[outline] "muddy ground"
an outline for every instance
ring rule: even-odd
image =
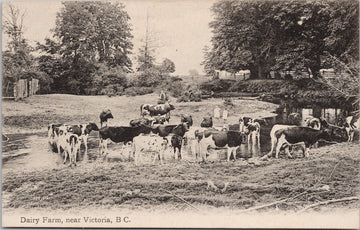
[[[96,132],[90,136],[89,160],[80,159],[77,167],[69,167],[61,163],[61,157],[48,149],[45,132],[49,123],[67,123],[74,124],[94,121],[98,123],[98,116],[102,109],[110,107],[115,118],[110,125],[127,125],[129,120],[138,117],[140,104],[156,102],[156,95],[132,97],[114,97],[58,95],[38,95],[19,102],[3,101],[2,113],[3,121],[3,132],[13,140],[19,139],[20,144],[11,146],[3,141],[2,184],[2,204],[4,213],[12,213],[18,210],[35,210],[112,209],[153,212],[190,211],[206,210],[213,213],[219,210],[227,210],[234,213],[289,198],[287,201],[255,210],[256,212],[269,213],[280,211],[298,212],[309,205],[324,201],[349,197],[359,197],[360,191],[359,165],[360,159],[358,143],[338,143],[324,146],[311,150],[310,158],[306,159],[301,156],[289,160],[283,154],[280,159],[271,159],[263,161],[258,158],[240,159],[234,162],[215,160],[205,164],[189,160],[177,161],[171,158],[162,165],[149,163],[136,167],[132,161],[113,162],[96,157],[97,151]],[[176,108],[172,113],[171,123],[179,123],[181,114],[189,113],[193,115],[195,125],[199,125],[203,116],[211,115],[216,105],[223,106],[223,99],[212,99],[194,103],[174,103]],[[252,100],[234,100],[234,106],[230,109],[228,122],[234,125],[240,115],[254,114],[259,117],[270,116],[278,105]],[[359,200],[353,200],[316,206],[307,211],[325,212],[359,210]],[[28,151],[19,151],[32,143],[37,143]],[[221,126],[225,121],[217,120],[214,125]],[[117,145],[110,145],[116,155]],[[29,135],[26,142],[23,135]]]

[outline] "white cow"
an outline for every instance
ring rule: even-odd
[[[78,150],[79,152],[81,141],[80,143],[79,135],[68,132],[67,126],[60,126],[58,129],[58,150],[60,154],[60,149],[64,149],[64,160],[63,162],[65,165],[67,158],[69,158],[69,165],[70,167],[73,163],[76,167],[77,155]]]
[[[273,126],[270,132],[271,144],[271,148],[270,152],[266,155],[264,156],[271,157],[273,152],[275,149],[276,147],[276,158],[278,158],[278,154],[282,146],[278,145],[278,139],[275,134],[277,131],[293,127],[298,127],[294,125],[279,125],[277,124]],[[290,151],[286,151],[288,157],[292,158],[292,155],[288,152]]]
[[[199,141],[196,137],[195,133],[198,132],[203,132],[206,128],[201,127],[197,127],[191,126],[184,136],[183,147],[184,151],[186,151],[192,155],[194,155],[196,160],[200,159],[200,150]]]
[[[161,164],[163,163],[164,153],[167,148],[168,143],[167,139],[154,134],[147,135],[141,134],[141,135],[134,137],[133,140],[132,147],[133,145],[134,160],[136,165],[138,164],[139,158],[141,153],[146,152],[150,152],[155,153],[155,156],[153,162],[155,162],[157,157],[158,158],[159,158]]]
[[[353,116],[349,116],[344,120],[346,121],[345,125],[345,129],[348,136],[348,142],[352,142],[354,136],[355,130],[359,130],[360,124],[360,119]]]

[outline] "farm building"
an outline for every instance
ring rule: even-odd
[[[241,80],[246,80],[250,78],[250,70],[242,70],[235,73],[231,73],[226,71],[216,70],[215,69],[216,74],[215,77],[221,79]]]
[[[31,96],[36,94],[39,90],[39,80],[37,79],[21,79],[19,80],[13,84],[9,84],[6,88],[3,93],[3,97],[6,98],[13,98],[16,100]]]

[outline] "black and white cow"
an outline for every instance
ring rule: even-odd
[[[126,144],[133,141],[133,138],[141,134],[148,134],[152,133],[155,134],[159,133],[158,128],[159,127],[155,127],[144,125],[142,125],[137,127],[121,126],[115,127],[107,126],[100,129],[99,132],[100,141],[99,146],[99,152],[101,156],[103,153],[108,154],[107,143],[110,140],[116,143],[122,143]]]
[[[219,131],[210,129],[202,131],[199,131],[195,133],[196,137],[199,141],[200,149],[201,155],[202,153],[202,158],[205,162],[208,151],[208,148],[226,147],[227,149],[227,161],[229,161],[232,153],[233,155],[234,160],[236,160],[236,149],[241,145],[243,138],[243,133],[236,131]]]
[[[81,143],[79,138],[78,135],[71,133],[67,132],[60,136],[59,144],[64,151],[64,159],[63,163],[65,164],[68,157],[69,159],[69,166],[73,165],[76,166],[77,156],[77,151],[78,153],[80,147],[80,143]]]
[[[286,125],[274,125],[270,133],[271,141],[271,148],[270,152],[265,156],[271,157],[274,149],[276,149],[276,154],[275,156],[277,159],[281,148],[284,144],[291,145],[303,143],[305,146],[305,154],[304,152],[305,157],[309,157],[309,148],[313,145],[320,139],[330,140],[331,135],[331,131],[328,129],[317,130],[309,127],[292,126]],[[287,147],[287,154],[289,158],[293,158]]]
[[[150,114],[148,115],[153,116],[169,114],[171,110],[174,110],[175,108],[173,105],[166,101],[165,104],[156,105],[148,104],[142,104],[140,107],[140,115],[143,116],[145,115],[143,114]]]
[[[348,142],[352,142],[354,137],[355,130],[359,130],[360,126],[360,121],[359,116],[350,116],[346,117],[344,126],[348,137]]]
[[[86,158],[88,151],[88,147],[87,142],[89,135],[92,131],[99,131],[99,130],[98,126],[94,123],[87,123],[89,124],[77,125],[70,125],[68,128],[68,132],[76,134],[79,138],[79,142],[83,141],[85,149],[84,153]],[[80,147],[79,150],[80,152]]]

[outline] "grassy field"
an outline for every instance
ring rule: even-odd
[[[153,94],[133,97],[122,96],[120,97],[96,96],[80,96],[57,94],[51,95],[37,95],[18,102],[10,101],[3,101],[2,105],[3,129],[3,133],[20,133],[45,131],[48,125],[52,123],[59,123],[78,124],[90,122],[95,122],[99,125],[99,115],[103,109],[110,109],[115,118],[111,121],[111,125],[129,125],[129,120],[140,117],[140,105],[145,103],[156,104],[158,95]],[[191,114],[194,120],[194,125],[199,126],[204,116],[213,116],[213,109],[217,106],[224,108],[224,101],[221,99],[210,99],[199,102],[181,103],[177,103],[175,98],[171,98],[171,103],[175,105],[175,109],[171,113],[171,123],[175,124],[180,123],[180,114]],[[234,105],[229,112],[228,122],[232,124],[237,123],[239,116],[253,114],[258,117],[273,115],[270,111],[275,111],[277,105],[269,103],[257,101],[239,100],[233,100]],[[223,125],[222,121],[215,121],[215,125]]]
[[[162,165],[146,165],[136,166],[131,162],[105,162],[98,160],[87,162],[79,162],[78,166],[71,168],[62,164],[55,168],[35,169],[31,171],[22,171],[20,166],[12,169],[2,171],[2,187],[3,215],[12,214],[18,210],[57,210],[64,211],[97,209],[106,212],[110,210],[123,210],[167,213],[168,212],[197,212],[201,210],[210,213],[224,212],[239,213],[246,209],[250,211],[263,213],[296,212],[314,203],[349,197],[359,196],[360,190],[358,143],[339,143],[311,150],[311,156],[307,159],[302,158],[290,159],[285,158],[262,161],[255,159],[244,160],[240,159],[234,162],[216,162],[204,164],[185,161],[169,161]],[[99,123],[99,113],[106,108],[111,109],[115,118],[110,125],[127,125],[130,120],[139,116],[140,103],[155,103],[157,95],[149,95],[133,97],[81,96],[65,95],[38,95],[19,102],[2,101],[3,133],[41,133],[45,131],[48,124],[64,122],[74,124],[92,121]],[[172,99],[176,108],[171,114],[171,123],[177,124],[180,120],[180,114],[192,114],[195,125],[199,125],[203,116],[210,115],[216,105],[223,107],[223,99],[213,99],[188,103],[177,103]],[[229,110],[229,124],[235,124],[240,115],[268,116],[276,109],[277,105],[253,100],[233,100],[234,106]],[[308,210],[322,213],[340,211],[359,210],[359,201],[346,201],[317,206]],[[251,211],[249,209],[274,202],[288,199],[284,202]],[[223,121],[215,121],[215,125],[221,126]]]

